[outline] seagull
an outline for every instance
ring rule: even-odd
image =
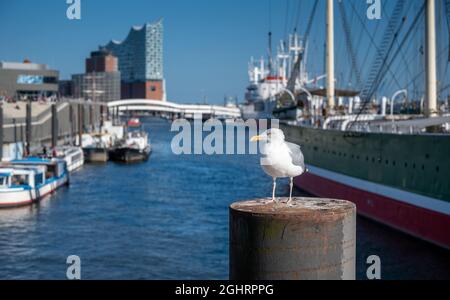
[[[290,192],[289,201],[287,202],[288,206],[292,202],[293,182],[293,178],[301,175],[306,171],[303,154],[301,150],[300,146],[285,141],[285,136],[282,130],[273,128],[264,132],[263,134],[252,137],[250,142],[256,142],[260,141],[264,142],[261,149],[263,156],[261,160],[261,166],[266,174],[273,178],[273,186],[272,201],[277,202],[275,196],[277,178],[290,178]]]

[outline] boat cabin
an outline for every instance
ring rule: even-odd
[[[15,160],[10,162],[13,167],[16,168],[35,166],[42,166],[46,167],[45,176],[47,178],[60,178],[64,176],[67,172],[67,164],[65,160],[61,159],[50,159],[52,160],[47,159],[35,158],[29,158],[22,160]]]
[[[15,168],[0,168],[0,189],[9,189],[22,188],[26,189],[38,187],[44,184],[46,179],[45,172],[46,170],[46,166],[34,166],[36,167]]]

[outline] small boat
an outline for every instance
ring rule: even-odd
[[[108,153],[109,153],[110,144],[111,136],[106,134],[100,134],[94,135],[84,134],[82,138],[83,146],[84,158],[86,162],[97,163],[104,163],[108,161],[109,157]]]
[[[87,162],[96,163],[100,163],[107,162],[109,158],[108,151],[108,149],[101,147],[96,148],[94,147],[86,147],[88,148],[83,148],[84,155]]]
[[[140,127],[142,125],[139,119],[137,118],[131,118],[128,122],[128,124],[127,122],[128,127]]]
[[[65,160],[59,159],[28,158],[23,160],[16,160],[0,165],[0,208],[6,208],[26,205],[38,202],[46,196],[54,192],[59,188],[69,183],[68,171]]]
[[[116,161],[129,163],[134,162],[146,161],[149,157],[151,152],[151,147],[149,143],[148,135],[146,132],[134,131],[127,134],[125,141],[119,144],[110,151],[109,155],[111,160]]]
[[[55,153],[57,158],[60,158],[65,160],[67,164],[68,171],[71,172],[79,168],[84,165],[84,156],[83,149],[79,147],[73,146],[65,146],[61,147],[56,147],[55,149]]]

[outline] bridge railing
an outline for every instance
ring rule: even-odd
[[[235,107],[228,107],[216,105],[182,104],[157,100],[135,99],[128,100],[122,100],[109,102],[107,106],[111,108],[118,107],[120,111],[146,111],[163,112],[183,114],[203,114],[227,116],[237,118],[241,117],[241,112],[239,108]]]

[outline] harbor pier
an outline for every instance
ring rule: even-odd
[[[286,199],[282,199],[275,203],[270,199],[264,199],[234,203],[230,207],[230,236],[229,276],[231,280],[354,280],[356,276],[356,206],[351,202],[339,200],[312,198],[295,198],[292,206],[285,205]]]
[[[73,101],[64,101],[47,103],[29,102],[3,103],[0,111],[2,124],[0,132],[0,137],[1,159],[5,158],[8,154],[4,146],[13,145],[17,152],[21,151],[26,154],[35,154],[41,152],[44,145],[49,148],[54,146],[63,145],[74,145],[81,134],[91,132],[99,128],[101,124],[101,104],[92,102],[71,100]]]

